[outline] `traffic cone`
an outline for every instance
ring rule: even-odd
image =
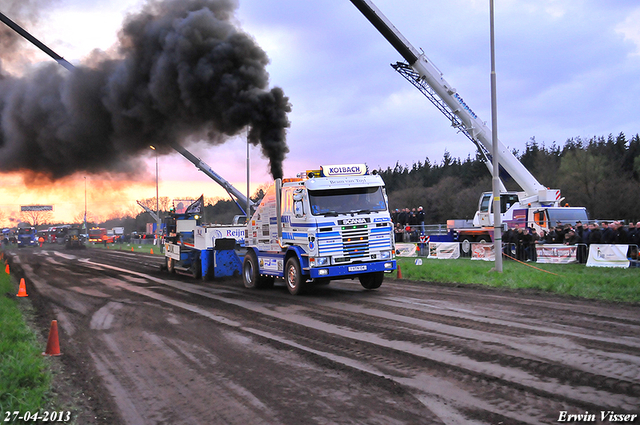
[[[131,252],[134,252],[134,248],[132,246],[131,248]]]
[[[150,252],[150,254],[153,254],[153,250],[151,247]]]
[[[10,273],[10,268],[9,264],[6,264],[5,271],[5,273],[9,275]]]
[[[17,295],[15,296],[20,297],[27,297],[28,295],[26,291],[26,286],[24,278],[21,278],[19,286],[19,290]]]
[[[398,279],[402,279],[403,278],[402,275],[401,269],[399,264],[397,264],[397,277]]]
[[[46,348],[45,352],[42,353],[42,355],[57,356],[61,355],[60,351],[58,333],[57,320],[52,320]]]

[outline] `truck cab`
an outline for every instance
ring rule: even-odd
[[[17,242],[19,248],[31,246],[36,246],[37,234],[35,227],[22,227],[17,229]]]
[[[269,189],[247,226],[246,244],[247,250],[243,264],[243,279],[246,287],[270,286],[277,277],[284,278],[290,292],[296,296],[306,284],[315,283],[324,284],[336,279],[358,278],[364,288],[373,289],[380,287],[385,273],[396,269],[396,264],[393,258],[393,227],[390,217],[384,183],[379,175],[369,174],[364,164],[340,166],[324,166],[319,170],[312,170],[295,178],[279,180]]]
[[[587,210],[583,207],[564,207],[558,206],[558,202],[538,202],[524,199],[524,192],[506,192],[500,194],[501,222],[508,227],[526,227],[535,228],[537,232],[547,232],[557,224],[568,224],[575,225],[577,221],[588,222]],[[493,227],[493,213],[492,192],[486,192],[481,195],[478,208],[473,221],[474,227]]]

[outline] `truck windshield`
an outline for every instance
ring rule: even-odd
[[[21,235],[30,235],[35,234],[35,229],[27,228],[22,228],[18,229],[18,234]]]
[[[582,208],[549,208],[548,211],[549,221],[552,226],[558,223],[558,222],[562,224],[570,224],[575,225],[578,220],[584,223],[588,222],[588,218],[587,214],[586,209]]]
[[[309,190],[309,199],[312,215],[331,215],[357,213],[367,213],[375,211],[386,211],[387,207],[381,186],[375,187],[357,187],[341,189],[315,190]]]

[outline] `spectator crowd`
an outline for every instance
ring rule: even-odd
[[[586,223],[579,221],[574,225],[557,222],[555,228],[539,233],[532,227],[511,227],[502,234],[504,253],[510,257],[523,261],[536,261],[536,246],[542,244],[560,244],[577,246],[577,260],[582,263],[586,262],[589,246],[593,244],[630,244],[630,256],[637,260],[638,256],[638,246],[640,246],[640,222],[625,224],[620,221],[606,221]],[[424,234],[425,215],[422,206],[412,209],[406,208],[393,210],[390,215],[394,224],[395,242],[420,242],[420,234]]]
[[[425,214],[421,205],[417,208],[410,209],[408,208],[391,210],[391,219],[394,224],[395,240],[397,242],[418,242],[419,240],[420,233],[424,233]]]
[[[557,223],[556,227],[538,234],[534,228],[510,228],[503,234],[503,243],[505,247],[505,254],[512,256],[521,261],[536,261],[535,245],[540,244],[554,244],[577,245],[577,260],[582,263],[586,262],[589,246],[593,244],[631,244],[631,255],[636,258],[640,241],[640,222],[626,225],[619,221],[610,222],[606,221],[584,224],[580,220],[574,225]]]

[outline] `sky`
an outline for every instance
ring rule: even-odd
[[[309,2],[297,0],[239,0],[235,24],[255,39],[269,57],[270,87],[280,86],[292,104],[287,140],[290,151],[284,163],[285,178],[323,164],[366,163],[372,169],[412,164],[426,159],[439,164],[445,152],[462,159],[475,156],[475,146],[456,131],[432,104],[389,65],[403,59],[348,0]],[[521,152],[533,137],[540,144],[562,146],[568,138],[626,134],[628,138],[640,132],[640,25],[640,4],[635,0],[495,0],[495,15],[498,133],[503,145]],[[491,123],[489,11],[488,0],[413,1],[403,0],[373,0],[376,5],[414,46],[423,51],[481,119]],[[55,204],[56,219],[70,220],[84,209],[84,185],[86,176],[89,210],[97,217],[106,217],[111,210],[135,211],[135,200],[155,197],[155,154],[152,150],[140,159],[140,174],[132,181],[118,176],[76,175],[62,181],[34,188],[21,183],[20,175],[0,174],[0,206],[6,218],[22,204]],[[96,48],[107,51],[115,42],[125,14],[139,10],[142,2],[131,0],[52,0],[41,5],[37,24],[24,27],[72,64],[79,64]],[[159,157],[159,195],[176,198],[225,195],[220,188],[178,153]],[[240,190],[246,192],[246,141],[240,136],[220,146],[195,143],[187,148]],[[251,193],[259,186],[271,183],[267,162],[256,147],[251,147]],[[12,71],[18,74],[52,59],[24,43],[26,65]],[[12,0],[0,0],[0,11],[9,15],[3,4]],[[544,176],[535,176],[544,184]]]

